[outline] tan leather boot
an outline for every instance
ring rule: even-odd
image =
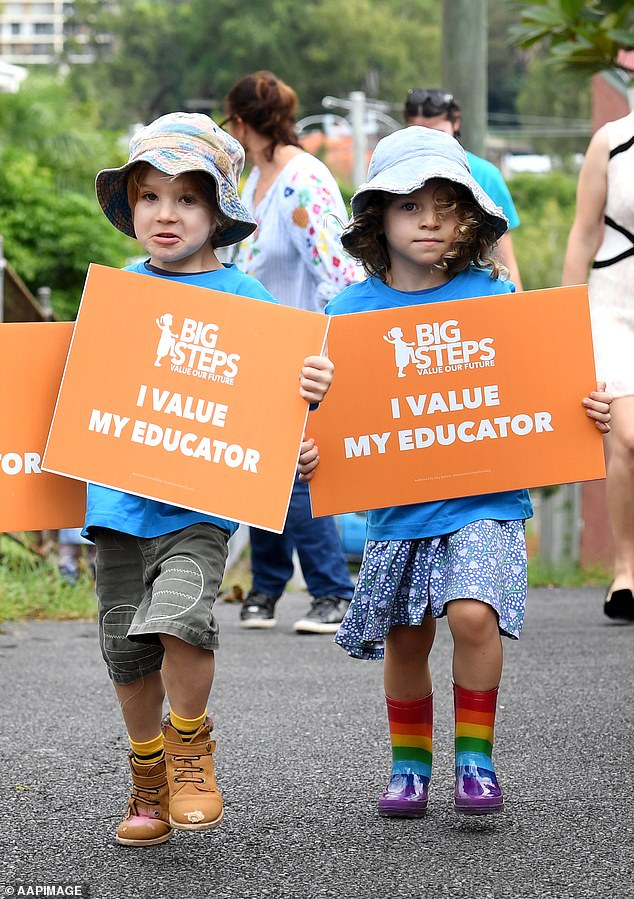
[[[126,814],[116,832],[116,843],[128,846],[147,846],[159,844],[169,840],[173,833],[173,829],[169,823],[169,795],[165,759],[153,765],[140,765],[134,762],[133,753],[129,753],[129,762],[132,775],[132,789]]]
[[[208,718],[199,728],[190,741],[184,741],[179,733],[170,723],[167,716],[162,725],[165,743],[166,764],[169,787],[169,822],[175,828],[185,830],[199,830],[213,828],[219,824],[223,816],[223,802],[215,780],[213,755],[217,743],[209,737],[213,722]]]

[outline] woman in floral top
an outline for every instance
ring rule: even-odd
[[[296,92],[269,72],[256,72],[236,82],[226,100],[227,118],[223,124],[241,143],[253,167],[242,192],[242,200],[258,224],[256,232],[237,246],[233,260],[242,271],[257,278],[282,304],[319,313],[345,286],[364,277],[360,268],[344,253],[339,237],[348,216],[338,185],[324,164],[300,147],[295,128]],[[251,528],[252,588],[241,609],[241,625],[250,628],[268,628],[275,625],[274,608],[293,573],[293,552],[296,548],[312,601],[310,612],[293,627],[300,633],[334,633],[344,615],[353,590],[336,526],[331,518],[312,519],[307,484],[295,481],[284,534],[278,535]]]

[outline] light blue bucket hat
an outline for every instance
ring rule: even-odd
[[[351,200],[353,215],[357,216],[365,209],[373,192],[380,191],[388,193],[406,195],[421,188],[428,181],[435,178],[442,178],[462,185],[467,188],[493,228],[497,239],[508,230],[508,221],[502,211],[491,199],[472,176],[464,149],[455,138],[443,132],[423,126],[411,126],[392,133],[378,142],[372,155],[368,171],[368,180],[358,188]]]
[[[253,232],[257,226],[238,194],[238,184],[245,160],[244,151],[240,143],[220,127],[209,117],[203,114],[178,112],[162,116],[137,132],[131,139],[128,163],[118,168],[101,170],[96,177],[96,192],[99,203],[107,217],[116,228],[131,237],[135,237],[132,211],[128,202],[127,181],[130,170],[136,163],[144,161],[167,175],[175,176],[194,171],[200,171],[210,175],[216,185],[217,203],[226,220],[214,234],[215,246],[226,246],[239,242]]]

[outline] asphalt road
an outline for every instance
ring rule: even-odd
[[[508,805],[503,815],[490,819],[458,819],[452,809],[452,720],[449,634],[442,626],[432,655],[436,704],[434,771],[429,813],[423,820],[388,820],[377,817],[375,805],[390,768],[380,664],[351,660],[326,637],[296,636],[290,626],[306,609],[307,599],[297,593],[285,596],[278,606],[279,627],[269,632],[240,631],[237,605],[222,603],[217,606],[223,642],[210,709],[216,722],[218,779],[226,804],[225,820],[217,830],[195,834],[178,833],[165,845],[140,850],[116,846],[112,836],[127,802],[126,734],[98,650],[94,623],[33,622],[4,625],[0,634],[2,717],[0,748],[0,895],[62,895],[58,885],[84,884],[82,895],[98,899],[257,899],[261,897],[408,897],[478,899],[603,899],[634,898],[634,626],[613,624],[602,616],[600,590],[531,590],[525,632],[519,644],[506,641],[505,676],[500,694],[495,760]]]

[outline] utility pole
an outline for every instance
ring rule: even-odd
[[[487,116],[487,0],[443,0],[442,33],[442,87],[454,95],[462,110],[461,125],[461,140],[466,148],[477,155],[484,156]]]
[[[353,91],[349,93],[350,105],[350,116],[353,139],[353,183],[356,188],[366,180],[367,166],[366,156],[367,150],[366,119],[366,97],[363,91]]]
[[[347,120],[351,127],[353,150],[353,171],[352,175],[353,185],[356,188],[367,179],[367,170],[368,132],[374,139],[379,131],[379,121],[384,127],[384,132],[389,133],[402,127],[401,123],[388,114],[393,104],[379,100],[367,97],[364,91],[351,91],[347,98],[342,98],[327,96],[322,99],[322,105],[327,109],[339,108],[349,110]],[[320,117],[307,117],[306,122]]]

